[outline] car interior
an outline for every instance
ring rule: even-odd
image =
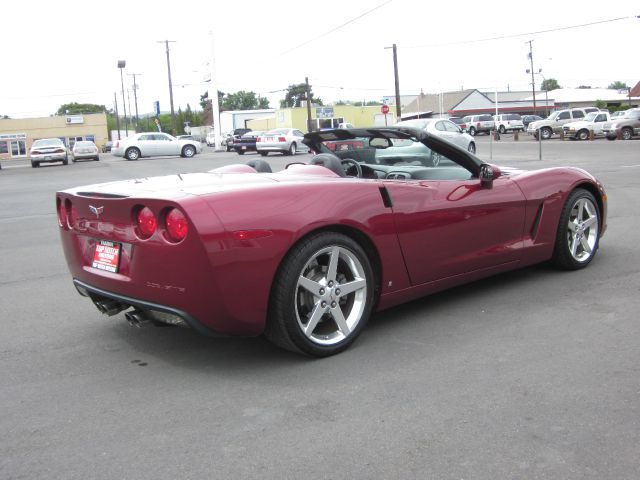
[[[308,165],[323,166],[340,177],[354,177],[374,179],[410,180],[463,180],[473,178],[473,173],[446,156],[427,147],[424,143],[407,138],[356,137],[348,139],[333,139],[322,142],[317,153],[310,160]],[[268,162],[262,159],[254,159],[245,163],[259,173],[273,173],[272,169]],[[286,167],[304,165],[302,162],[292,162]],[[300,171],[298,166],[295,171]]]

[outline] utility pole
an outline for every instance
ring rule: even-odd
[[[118,135],[118,140],[121,140],[120,128],[119,117],[117,102],[117,95],[115,91],[114,93],[114,101],[116,117],[116,124]]]
[[[142,74],[135,73],[131,74],[127,74],[133,77],[134,102],[135,106],[135,115],[136,131],[138,131],[139,118],[138,113],[137,95],[137,91],[138,87],[136,81],[136,76],[140,75]]]
[[[533,61],[532,44],[533,40],[529,40],[531,41],[528,41],[530,48],[529,56],[531,69],[532,88],[533,100],[533,110],[534,108],[533,114],[535,115],[537,112],[536,104],[535,87],[534,72]]]
[[[175,43],[175,41],[165,40],[163,41],[159,41],[156,43],[164,43],[166,46],[166,53],[167,61],[168,77],[170,98],[171,120],[172,130],[172,134],[175,135],[176,133],[175,112],[174,110],[172,84],[170,64],[169,43]]]
[[[307,119],[307,128],[308,132],[312,132],[313,130],[311,114],[311,107],[310,88],[308,80],[308,77],[305,77],[306,91],[306,97]]]
[[[395,43],[390,47],[385,47],[385,49],[392,48],[393,52],[394,73],[395,83],[395,96],[397,122],[401,120],[401,105],[399,83],[398,67],[397,56],[397,47]]]
[[[122,96],[123,102],[123,106],[125,121],[125,130],[127,137],[128,135],[128,120],[127,116],[126,107],[125,93],[123,81],[123,69],[126,65],[126,61],[124,60],[119,60],[118,63],[118,68],[120,69],[121,79]]]

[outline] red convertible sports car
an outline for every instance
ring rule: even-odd
[[[56,199],[62,244],[76,289],[109,316],[124,311],[128,321],[136,326],[147,322],[187,326],[206,334],[263,335],[283,348],[313,356],[328,356],[344,350],[356,339],[372,313],[442,289],[546,260],[563,269],[582,269],[593,260],[606,227],[607,197],[601,184],[587,172],[572,167],[524,171],[488,165],[473,154],[421,130],[403,127],[316,131],[305,136],[305,144],[315,153],[309,164],[293,163],[275,174],[263,159],[206,172],[137,179],[80,187],[57,192]]]

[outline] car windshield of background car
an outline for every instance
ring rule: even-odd
[[[33,143],[32,147],[38,147],[57,146],[62,146],[63,144],[61,140],[57,139],[51,139],[47,140],[37,140]]]

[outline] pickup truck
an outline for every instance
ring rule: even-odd
[[[556,111],[552,113],[545,119],[529,123],[527,129],[527,133],[534,135],[537,139],[539,134],[543,140],[549,139],[554,134],[561,134],[563,125],[566,123],[582,120],[588,113],[600,110],[594,107],[589,107],[585,109],[581,108],[575,108]]]
[[[625,112],[624,116],[615,118],[610,122],[604,124],[603,131],[607,139],[614,140],[619,137],[624,140],[630,140],[634,136],[640,135],[640,108],[632,108]]]
[[[583,120],[563,124],[563,134],[570,139],[587,140],[590,136],[592,131],[594,136],[599,136],[603,135],[603,127],[606,122],[610,122],[611,118],[608,111],[590,112]]]

